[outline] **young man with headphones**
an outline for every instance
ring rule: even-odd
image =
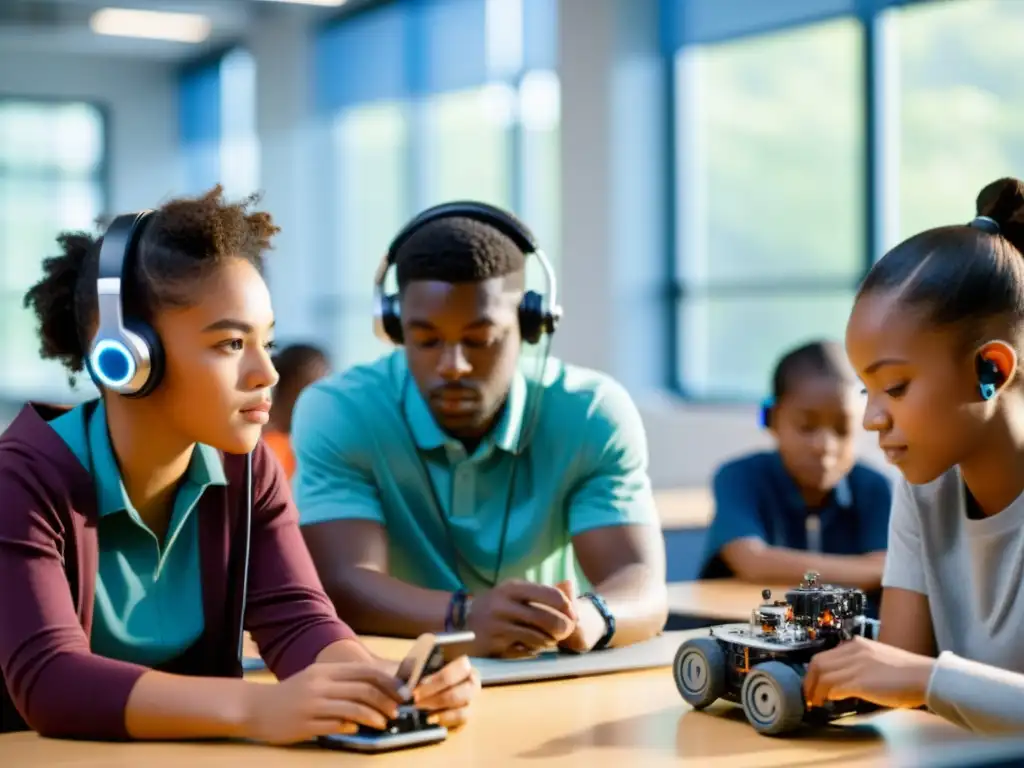
[[[382,729],[411,695],[396,678],[397,664],[375,658],[340,619],[324,593],[300,534],[296,511],[281,466],[260,439],[277,375],[270,359],[274,317],[262,270],[264,253],[277,229],[267,214],[222,201],[220,187],[197,199],[172,200],[156,211],[117,216],[100,241],[78,232],[60,236],[61,253],[43,262],[43,276],[25,298],[39,320],[42,355],[63,362],[71,374],[87,369],[102,396],[69,410],[27,404],[0,440],[0,732],[31,728],[47,736],[105,740],[235,738],[283,744],[365,727]],[[446,725],[461,722],[477,683],[464,656],[422,683],[416,698]],[[249,631],[280,685],[265,685],[240,679],[243,629]]]
[[[553,647],[578,653],[634,643],[658,634],[666,619],[664,547],[648,476],[645,434],[639,415],[627,392],[608,376],[552,360],[546,352],[560,315],[553,272],[530,231],[509,213],[477,202],[437,205],[418,216],[396,236],[378,270],[375,288],[377,332],[401,347],[375,362],[324,378],[302,394],[294,414],[295,490],[305,537],[329,596],[359,631],[413,636],[426,631],[470,629],[476,634],[475,656],[518,656]],[[525,262],[537,258],[549,282],[546,297],[525,289]],[[384,280],[392,266],[397,273],[398,295],[384,294]],[[543,345],[539,363],[520,353],[523,342]]]

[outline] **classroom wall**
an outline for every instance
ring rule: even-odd
[[[107,107],[109,124],[110,189],[113,209],[122,210],[151,205],[175,192],[179,185],[176,90],[176,70],[169,64],[135,59],[4,51],[0,49],[0,94],[48,98],[85,99]]]
[[[673,206],[670,190],[653,181],[672,160],[666,110],[670,109],[668,64],[659,52],[657,0],[559,0],[559,76],[561,84],[562,241],[547,248],[559,251],[561,301],[567,313],[555,340],[554,353],[571,362],[608,371],[624,383],[636,399],[647,428],[652,478],[657,489],[705,484],[717,464],[729,457],[770,443],[758,426],[755,405],[690,404],[668,390],[672,315],[665,274],[671,246]],[[317,265],[333,245],[328,127],[316,124],[311,107],[310,36],[305,26],[284,13],[267,15],[243,42],[255,59],[257,71],[257,131],[259,135],[259,187],[265,191],[264,203],[284,228],[268,266],[282,338],[316,335]],[[178,149],[176,72],[170,65],[136,60],[0,53],[0,92],[94,99],[108,106],[110,117],[110,166],[113,209],[121,210],[153,204],[182,188]],[[871,436],[863,436],[863,456],[882,465]]]

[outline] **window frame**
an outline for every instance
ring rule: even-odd
[[[101,158],[96,177],[100,184],[102,207],[101,216],[109,215],[111,203],[111,179],[112,121],[110,105],[101,99],[89,98],[75,98],[22,93],[15,91],[0,92],[0,104],[11,102],[26,102],[53,105],[82,104],[92,107],[99,115],[102,129]],[[0,164],[0,173],[4,173],[4,168]]]
[[[0,106],[16,102],[56,106],[75,104],[86,105],[96,111],[100,122],[101,136],[99,162],[96,169],[86,177],[97,184],[99,205],[97,217],[103,220],[110,215],[112,204],[111,150],[113,145],[112,136],[112,118],[110,105],[101,99],[85,97],[68,97],[52,95],[29,94],[16,91],[0,92]],[[79,375],[79,384],[73,389],[66,384],[33,386],[28,393],[0,381],[0,410],[15,409],[29,401],[60,400],[75,396],[85,380]],[[67,178],[66,174],[54,173],[48,169],[39,174],[28,174],[29,178],[56,180]],[[0,176],[7,178],[13,176],[5,165],[0,164]],[[14,296],[5,290],[0,293],[0,300],[5,300]],[[40,261],[49,254],[38,254]]]
[[[685,303],[695,296],[703,298],[734,294],[768,296],[790,293],[810,294],[817,291],[855,290],[875,261],[883,255],[893,227],[887,214],[899,193],[886,161],[896,140],[890,125],[900,117],[889,108],[889,96],[897,86],[893,61],[886,50],[887,13],[896,8],[949,0],[799,0],[789,4],[790,19],[771,19],[752,25],[744,14],[734,13],[736,6],[758,0],[730,0],[731,10],[718,0],[661,0],[661,20],[670,105],[666,112],[669,149],[667,159],[669,217],[667,238],[669,249],[666,283],[669,359],[667,389],[689,403],[704,405],[746,406],[757,400],[748,397],[710,396],[695,392],[688,386],[680,344]],[[716,46],[797,29],[809,29],[843,18],[855,20],[860,28],[861,76],[861,148],[863,153],[862,202],[863,249],[860,271],[854,280],[817,278],[805,280],[781,279],[774,281],[754,280],[743,284],[692,286],[680,268],[681,231],[686,225],[677,214],[679,201],[679,161],[684,158],[678,142],[682,114],[690,105],[676,98],[680,84],[675,57],[683,50]],[[684,17],[696,6],[720,3],[716,12],[723,17],[702,25]]]

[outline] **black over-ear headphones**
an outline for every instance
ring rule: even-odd
[[[132,278],[138,241],[153,211],[145,211],[117,216],[104,234],[99,257],[97,281],[97,331],[91,342],[86,359],[87,370],[96,385],[126,397],[142,397],[152,392],[162,378],[164,366],[163,349],[156,331],[140,318],[129,315],[131,305],[125,302],[124,286]]]
[[[528,228],[510,213],[489,204],[471,201],[455,201],[434,206],[414,217],[394,238],[375,275],[374,296],[374,329],[377,337],[401,345],[404,340],[401,323],[399,295],[384,293],[384,282],[389,269],[394,265],[397,251],[413,234],[426,224],[442,218],[457,217],[469,218],[494,227],[512,240],[525,256],[534,256],[539,259],[547,284],[546,297],[531,290],[525,292],[519,307],[519,322],[522,339],[531,344],[537,344],[544,334],[553,334],[562,315],[562,310],[557,301],[557,283],[551,264]]]

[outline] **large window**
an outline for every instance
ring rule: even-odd
[[[92,104],[77,102],[52,102],[0,98],[0,326],[3,330],[0,345],[5,363],[0,369],[0,389],[5,397],[20,400],[28,397],[67,396],[66,376],[58,364],[41,360],[34,316],[22,306],[25,291],[40,277],[42,260],[57,253],[56,235],[63,230],[83,230],[96,234],[97,222],[105,211],[105,122],[102,112]]]
[[[219,67],[222,84],[220,96],[221,118],[220,164],[221,172],[220,182],[224,185],[226,195],[231,198],[246,196],[258,189],[260,176],[260,151],[256,123],[256,73],[255,62],[250,52],[242,48],[237,48],[225,55],[221,61]]]
[[[556,74],[549,70],[537,69],[526,73],[520,82],[518,97],[519,160],[521,190],[519,205],[520,213],[528,223],[558,273],[561,255],[555,250],[561,236],[560,82]],[[538,265],[530,265],[528,280],[534,285],[544,285],[534,280]]]
[[[756,399],[765,393],[770,366],[783,348],[817,336],[841,338],[855,286],[866,265],[864,194],[863,190],[862,29],[855,19],[838,20],[724,43],[684,47],[676,57],[678,215],[677,272],[681,306],[678,315],[678,383],[685,394],[706,400]]]
[[[496,83],[477,88],[432,96],[424,103],[422,124],[425,139],[422,148],[424,194],[418,203],[424,207],[437,203],[466,198],[477,199],[507,208],[512,207],[512,135],[510,130],[514,116],[516,90],[507,84]]]
[[[730,0],[727,7],[717,0],[665,0],[663,21],[676,56],[677,244],[677,385],[687,395],[704,399],[754,399],[763,394],[770,365],[784,348],[811,337],[841,338],[855,288],[868,265],[896,242],[928,228],[970,220],[980,188],[999,177],[1024,175],[1024,79],[1006,75],[1024,68],[1024,4],[1016,0],[796,0],[772,4],[751,0]]]
[[[324,31],[316,40],[316,108],[332,127],[335,176],[331,214],[337,250],[325,255],[323,274],[333,275],[313,302],[323,309],[318,324],[340,367],[374,358],[388,347],[372,338],[372,276],[393,235],[415,213],[437,203],[463,199],[481,200],[515,211],[527,221],[557,266],[559,176],[558,171],[559,90],[555,66],[555,0],[421,0],[395,3],[355,14]],[[532,264],[527,276],[531,287],[543,288],[540,271]]]
[[[974,213],[974,198],[984,184],[1006,175],[1024,176],[1024,75],[1024,3],[1014,0],[957,0],[953,2],[934,2],[892,11],[886,22],[892,24],[898,53],[896,70],[899,99],[898,236],[900,240],[926,228],[968,221]]]
[[[200,194],[218,183],[223,185],[226,196],[232,198],[243,197],[255,191],[259,184],[259,145],[256,127],[256,71],[253,56],[244,48],[236,48],[212,62],[190,65],[181,74],[179,82],[179,120],[183,173],[183,186],[187,194]]]
[[[372,290],[374,275],[390,239],[405,222],[409,193],[409,181],[406,170],[408,120],[402,103],[385,102],[353,107],[339,113],[334,123],[335,178],[338,215],[333,252],[345,256],[335,260],[333,295],[329,304],[331,323],[327,328],[334,358],[343,362],[369,360],[386,351],[386,346],[372,334]]]

